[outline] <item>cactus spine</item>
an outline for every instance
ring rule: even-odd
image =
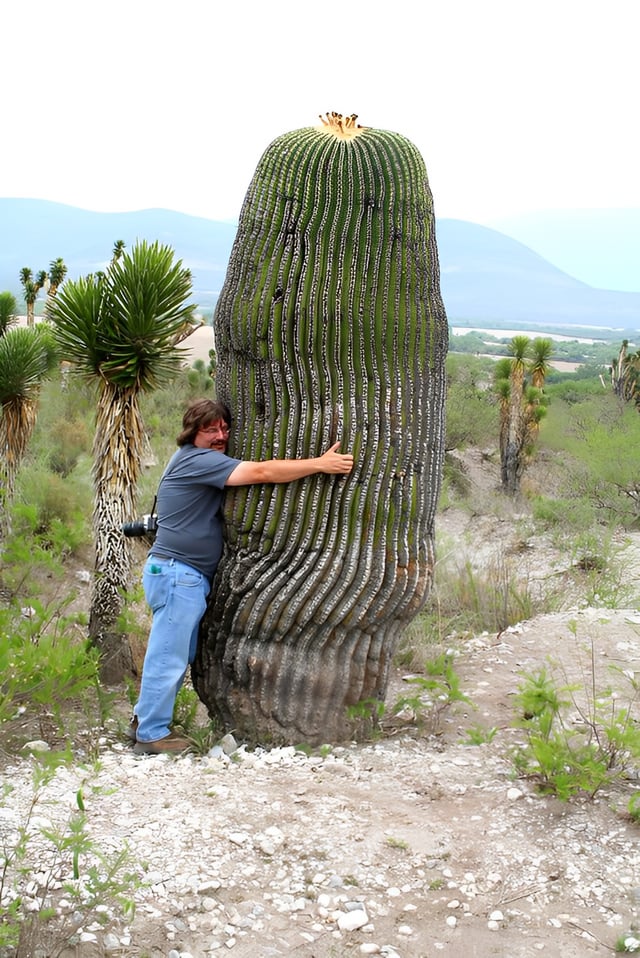
[[[399,134],[357,126],[355,116],[328,115],[319,126],[279,136],[264,152],[248,190],[215,316],[218,393],[235,412],[232,454],[244,459],[316,456],[337,439],[356,456],[355,472],[345,481],[319,475],[287,486],[247,487],[227,494],[227,553],[220,566],[205,621],[193,681],[210,710],[246,736],[279,741],[337,741],[359,733],[348,715],[350,705],[384,698],[393,653],[402,630],[424,606],[434,570],[434,518],[442,468],[447,324],[441,297],[432,201],[424,163],[415,146]]]

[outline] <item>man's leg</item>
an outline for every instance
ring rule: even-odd
[[[144,565],[143,582],[146,599],[153,613],[153,620],[143,667],[140,695],[134,710],[138,720],[137,740],[144,743],[156,741],[169,735],[176,695],[182,684],[196,644],[200,621],[206,608],[206,600],[210,587],[208,580],[199,571],[175,560],[163,560],[152,556]]]

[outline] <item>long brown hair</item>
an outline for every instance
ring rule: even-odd
[[[224,402],[207,399],[200,399],[191,402],[184,414],[182,424],[183,428],[176,441],[178,446],[182,446],[192,443],[197,433],[215,421],[223,420],[229,428],[231,424],[231,413],[229,408]]]

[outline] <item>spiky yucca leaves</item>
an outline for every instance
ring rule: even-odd
[[[178,371],[183,357],[175,346],[198,325],[192,320],[194,306],[187,301],[191,293],[191,274],[180,261],[174,262],[172,248],[156,243],[139,242],[128,255],[120,241],[114,248],[114,257],[106,272],[63,284],[48,308],[64,358],[97,387],[96,430],[93,449],[95,572],[89,627],[90,638],[101,651],[101,672],[105,681],[118,681],[132,669],[132,657],[126,638],[117,631],[117,620],[123,605],[123,590],[127,588],[131,561],[131,545],[121,532],[121,524],[136,517],[136,493],[145,445],[144,428],[139,406],[140,394],[166,381]]]
[[[4,335],[8,330],[12,326],[17,322],[17,303],[15,297],[8,291],[0,292],[0,336]]]
[[[251,487],[227,493],[227,550],[212,593],[193,679],[203,700],[229,726],[256,739],[314,742],[345,739],[359,730],[348,717],[349,706],[384,698],[392,654],[403,628],[423,606],[432,577],[434,518],[441,473],[447,325],[441,297],[432,201],[424,163],[416,148],[398,133],[362,128],[333,114],[322,127],[294,131],[275,140],[263,155],[247,193],[225,281],[215,315],[218,393],[234,411],[231,454],[247,459],[318,456],[334,441],[355,454],[356,468],[347,480],[318,476],[285,486]],[[367,706],[350,710],[364,718]]]
[[[499,398],[501,478],[503,491],[513,496],[519,492],[521,478],[526,464],[527,448],[531,446],[537,437],[541,421],[546,413],[543,386],[550,367],[549,360],[553,351],[553,342],[545,338],[537,338],[532,343],[526,335],[518,335],[513,337],[509,345],[510,358],[505,357],[495,364],[494,375],[495,390]]]
[[[37,406],[41,384],[56,366],[56,352],[54,340],[50,329],[45,323],[32,327],[17,327],[8,329],[0,339],[0,538],[9,532],[9,516],[7,506],[13,497],[17,472],[36,424]]]
[[[35,320],[35,305],[39,292],[45,285],[47,281],[47,272],[41,269],[34,278],[32,270],[28,267],[23,267],[20,272],[20,279],[24,292],[24,299],[27,310],[27,327],[33,327]]]

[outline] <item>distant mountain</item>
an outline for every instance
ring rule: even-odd
[[[522,244],[494,230],[464,221],[444,219],[437,223],[437,235],[440,259],[442,292],[450,322],[465,320],[473,322],[510,322],[560,326],[599,326],[616,329],[640,331],[640,293],[596,289],[571,277]]]
[[[0,290],[9,290],[19,297],[21,293],[19,274],[21,267],[28,266],[35,271],[47,268],[50,262],[60,256],[68,266],[68,278],[74,278],[106,268],[115,242],[122,239],[129,249],[139,240],[158,241],[171,245],[178,257],[192,270],[196,300],[202,308],[210,308],[215,303],[225,275],[229,255],[236,231],[235,225],[159,209],[120,213],[107,213],[88,211],[65,205],[42,200],[0,198]]]
[[[526,246],[497,231],[463,221],[442,219],[437,224],[442,290],[449,322],[459,324],[527,323],[545,326],[599,326],[632,331],[640,330],[640,293],[598,290],[565,274]],[[26,265],[35,271],[46,269],[52,260],[62,256],[69,269],[69,279],[106,267],[115,241],[123,240],[129,248],[139,239],[168,243],[193,274],[195,300],[203,310],[212,310],[222,285],[236,229],[234,225],[165,210],[153,209],[127,213],[98,213],[41,200],[0,198],[0,290],[10,290],[20,298],[19,271]]]
[[[640,208],[615,209],[550,210],[499,218],[488,225],[524,244],[570,275],[597,288],[622,291],[640,291]]]

